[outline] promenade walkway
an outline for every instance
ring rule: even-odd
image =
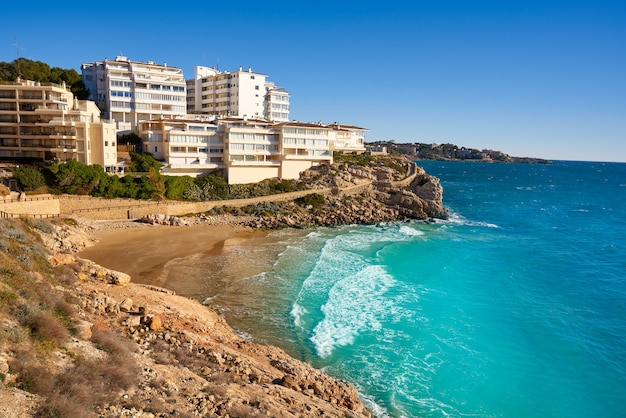
[[[74,214],[94,220],[111,220],[136,219],[149,214],[160,214],[178,216],[205,212],[216,207],[226,206],[233,207],[241,207],[271,202],[281,202],[290,201],[314,193],[325,195],[338,194],[357,194],[372,186],[373,181],[369,180],[362,183],[339,189],[333,188],[317,189],[270,195],[244,199],[222,200],[196,202],[180,201],[145,201],[133,199],[110,199],[87,196],[65,195],[40,195],[24,197],[20,199],[15,195],[0,199],[0,218],[32,217],[37,218],[49,218],[73,215]],[[411,183],[418,173],[416,164],[412,163],[406,177],[402,180],[391,182],[394,187],[406,187]]]

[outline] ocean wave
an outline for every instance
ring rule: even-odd
[[[409,237],[420,236],[424,236],[425,234],[424,232],[410,227],[405,225],[400,226],[400,227],[398,232],[402,235],[409,236]]]
[[[470,226],[474,227],[499,228],[501,227],[496,224],[482,221],[475,221],[469,220],[463,216],[457,213],[450,211],[448,219],[444,220],[436,220],[436,222],[446,225]]]
[[[322,306],[323,318],[315,327],[311,339],[318,355],[323,358],[331,355],[335,348],[353,344],[356,337],[362,332],[381,330],[381,321],[392,301],[383,296],[394,282],[393,277],[386,273],[382,266],[371,265],[351,276],[348,276],[338,281],[330,290],[327,302]]]
[[[297,303],[294,303],[290,312],[290,314],[292,317],[294,321],[294,325],[299,328],[302,328],[302,317],[308,313],[307,309],[306,309],[296,302]]]

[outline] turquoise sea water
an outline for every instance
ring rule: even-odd
[[[451,214],[450,220],[433,223],[408,223],[316,229],[303,235],[275,232],[285,249],[266,272],[243,280],[239,291],[251,293],[257,301],[234,325],[243,332],[285,348],[288,352],[355,384],[377,416],[405,417],[616,417],[625,415],[626,388],[626,164],[560,161],[552,165],[499,164],[425,161],[420,163],[427,172],[440,178],[444,187],[444,202]]]

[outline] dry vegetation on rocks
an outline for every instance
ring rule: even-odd
[[[331,416],[357,417],[369,415],[353,387],[288,356],[280,349],[256,344],[238,337],[218,315],[200,304],[162,289],[135,285],[122,273],[105,269],[89,261],[76,258],[69,250],[86,244],[87,236],[81,226],[72,221],[59,220],[54,223],[2,219],[0,227],[0,417],[42,416],[47,417],[147,417],[184,416],[277,417]],[[44,242],[64,251],[51,251]]]

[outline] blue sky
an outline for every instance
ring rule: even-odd
[[[15,44],[17,39],[20,56],[79,71],[81,63],[97,61],[123,54],[133,60],[150,60],[182,68],[187,79],[192,77],[194,65],[218,66],[224,71],[250,67],[291,92],[291,119],[351,124],[369,128],[366,141],[391,140],[398,142],[453,143],[461,146],[496,149],[512,155],[574,160],[626,161],[626,1],[507,1],[468,1],[426,0],[381,2],[361,1],[282,1],[242,2],[185,2],[180,5],[138,1],[82,2],[11,2],[2,6],[0,61],[13,61],[17,55]]]

